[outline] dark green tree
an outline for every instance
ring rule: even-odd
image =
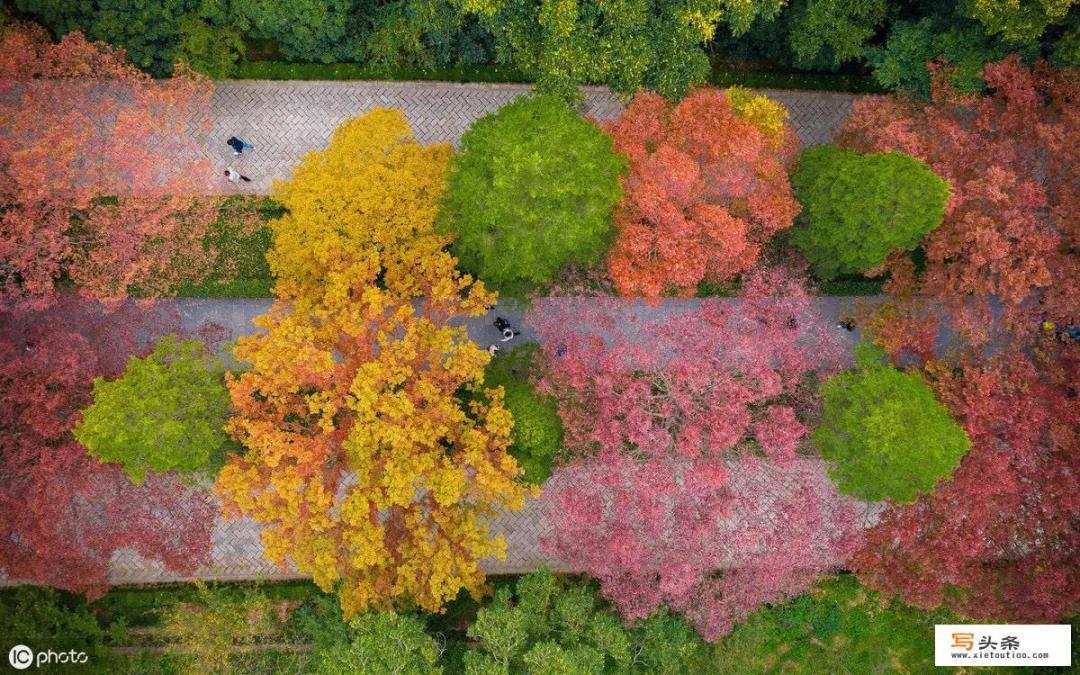
[[[809,147],[800,154],[791,182],[802,209],[790,234],[790,241],[804,253],[818,276],[827,279],[844,274],[858,273],[880,267],[889,253],[896,249],[913,250],[925,235],[941,223],[949,193],[949,185],[921,161],[901,152],[879,153],[863,155],[831,145]]]
[[[105,462],[119,463],[133,482],[140,483],[148,470],[159,473],[175,470],[190,472],[220,464],[228,438],[223,428],[229,412],[229,396],[223,380],[223,365],[219,359],[204,355],[202,343],[197,340],[178,341],[170,335],[161,340],[146,358],[131,358],[122,376],[111,382],[99,377],[94,380],[93,404],[82,412],[82,419],[74,429],[75,438],[86,447],[90,454]]]
[[[791,48],[801,65],[809,65],[825,54],[837,65],[862,56],[865,43],[872,38],[886,18],[887,0],[797,0],[791,7],[791,21],[789,37]]]
[[[590,263],[597,260],[610,242],[610,213],[621,197],[620,177],[626,171],[626,159],[612,151],[612,140],[596,125],[579,117],[559,99],[548,95],[520,99],[475,121],[461,140],[461,153],[450,161],[448,187],[436,228],[456,236],[452,248],[463,269],[500,288],[544,283],[568,262]]]
[[[122,641],[126,635],[123,623],[114,623],[107,627],[102,625],[90,608],[84,596],[58,591],[49,587],[35,586],[20,586],[0,589],[0,634],[4,639],[5,662],[7,650],[17,644],[25,645],[35,652],[47,650],[84,652],[88,655],[85,665],[71,665],[66,668],[91,673],[116,673],[120,665],[109,647]],[[46,666],[37,672],[61,672],[63,668],[52,671]],[[35,672],[32,667],[28,672]]]
[[[930,100],[930,75],[926,65],[933,61],[941,61],[951,68],[949,80],[960,93],[979,93],[986,87],[981,72],[986,63],[998,61],[1007,54],[1006,47],[988,35],[978,23],[953,14],[936,14],[916,20],[900,20],[893,23],[885,45],[868,47],[865,54],[868,62],[873,68],[873,77],[883,87],[902,90],[926,101]]]
[[[506,354],[492,360],[485,372],[484,386],[489,389],[501,385],[505,392],[504,404],[513,417],[514,424],[512,432],[510,453],[525,470],[524,479],[530,483],[541,484],[551,475],[555,455],[562,445],[563,429],[556,402],[553,398],[537,394],[529,382],[532,360],[537,352],[536,345],[521,345]]]
[[[586,675],[613,672],[637,672],[657,674],[694,672],[695,664],[704,654],[704,643],[685,621],[663,610],[629,630],[590,585],[556,577],[544,568],[520,578],[513,589],[505,586],[499,589],[491,603],[478,610],[476,620],[468,629],[468,635],[478,643],[480,649],[464,654],[465,673],[480,675],[500,673],[570,673]]]
[[[823,412],[821,421],[813,436],[813,444],[830,464],[829,474],[841,492],[872,501],[887,499],[900,503],[913,502],[919,495],[931,492],[937,483],[950,475],[971,446],[967,435],[938,400],[918,371],[901,371],[884,362],[884,354],[864,344],[857,350],[859,358],[857,368],[830,377],[822,386]]]

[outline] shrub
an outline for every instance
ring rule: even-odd
[[[810,147],[801,153],[791,182],[802,208],[797,225],[791,232],[790,239],[806,255],[818,276],[827,279],[880,267],[889,253],[896,249],[913,250],[925,235],[941,223],[949,193],[949,185],[922,162],[901,152],[878,153],[863,155],[831,145]]]
[[[600,258],[609,240],[611,209],[621,196],[619,179],[625,168],[625,160],[612,152],[612,141],[597,126],[579,117],[556,97],[540,96],[520,99],[475,122],[461,139],[462,153],[450,162],[448,188],[437,228],[457,236],[452,248],[462,267],[494,285],[540,284],[549,280],[560,267],[569,262],[591,263]]]
[[[896,502],[912,502],[921,494],[931,492],[938,481],[949,476],[969,449],[970,443],[966,434],[953,419],[918,372],[902,372],[879,361],[880,352],[863,348],[857,369],[830,377],[823,386],[824,411],[821,423],[813,436],[814,444],[831,464],[830,475],[841,491],[868,500],[890,499]]]
[[[160,474],[172,470],[192,472],[224,461],[223,452],[227,439],[224,428],[229,408],[229,397],[223,379],[223,365],[219,359],[206,356],[199,340],[178,341],[169,335],[158,343],[153,352],[144,358],[132,358],[122,376],[112,382],[99,377],[94,380],[94,403],[83,411],[83,418],[74,429],[75,438],[87,448],[90,454],[105,462],[119,463],[133,482],[142,483],[148,469]]]
[[[510,453],[525,470],[524,479],[530,483],[541,484],[551,475],[554,458],[562,444],[563,429],[556,401],[551,397],[537,394],[529,380],[533,360],[537,353],[536,345],[523,345],[503,356],[493,359],[486,369],[484,386],[488,388],[502,386],[505,393],[504,404],[513,417]]]

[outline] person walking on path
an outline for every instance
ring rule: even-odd
[[[225,169],[224,174],[227,180],[233,183],[237,183],[238,181],[251,182],[250,178],[240,174],[234,169],[231,167]]]
[[[254,150],[255,146],[240,139],[232,135],[226,142],[233,150],[234,157],[241,155],[244,150]]]
[[[486,349],[491,357],[495,357],[499,350],[499,346],[492,344]]]
[[[501,341],[506,342],[520,334],[513,329],[511,323],[502,317],[495,317],[494,326],[501,331],[502,336]]]

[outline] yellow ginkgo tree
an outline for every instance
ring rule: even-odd
[[[235,413],[228,430],[248,451],[231,457],[216,484],[227,515],[247,515],[261,523],[267,557],[278,562],[291,561],[325,589],[337,589],[346,615],[403,601],[437,612],[463,588],[477,595],[485,582],[478,560],[505,554],[505,541],[489,536],[487,519],[501,510],[521,508],[530,489],[518,480],[522,470],[508,453],[512,422],[499,390],[482,390],[483,372],[490,356],[448,321],[455,316],[482,314],[495,297],[478,282],[457,272],[445,238],[431,230],[442,189],[449,146],[420,146],[399,111],[379,109],[341,125],[324,151],[307,154],[289,181],[276,184],[275,195],[289,213],[272,224],[274,246],[270,256],[279,300],[269,314],[255,321],[265,332],[240,340],[235,354],[251,367],[228,382]]]

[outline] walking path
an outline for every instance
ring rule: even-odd
[[[282,570],[263,557],[259,525],[250,519],[227,521],[219,516],[214,528],[211,562],[197,570],[191,577],[179,576],[167,570],[158,562],[144,559],[129,550],[117,552],[113,558],[111,581],[116,584],[157,583],[189,580],[194,578],[224,580],[307,578],[290,569]],[[558,571],[568,571],[557,561],[547,559],[541,551],[540,542],[550,529],[538,500],[531,500],[522,511],[507,513],[491,522],[492,534],[502,534],[507,542],[506,560],[485,559],[480,566],[488,574],[526,573],[543,563]],[[223,340],[231,340],[257,331],[251,320],[267,311],[271,303],[270,299],[172,299],[158,302],[172,305],[179,317],[182,331],[195,333],[208,324],[219,326]],[[518,344],[535,340],[535,334],[520,311],[514,305],[504,304],[495,308],[489,315],[462,320],[471,338],[482,346],[498,340],[499,333],[492,324],[496,315],[505,317],[522,332],[513,342]],[[698,304],[698,300],[670,300],[654,305],[628,303],[627,309],[643,319],[677,315],[691,310]],[[875,302],[877,298],[818,297],[813,309],[826,327],[834,327],[847,307],[860,300]],[[851,349],[859,335],[834,328],[839,338]]]
[[[213,162],[216,174],[229,165],[253,179],[239,188],[221,180],[216,183],[223,192],[237,191],[269,193],[273,178],[288,178],[293,165],[308,151],[324,148],[335,128],[344,120],[380,106],[402,109],[421,143],[448,141],[456,144],[472,121],[529,92],[529,85],[409,82],[229,81],[218,83],[212,100],[210,137],[203,139],[203,154]],[[248,519],[225,521],[219,517],[214,529],[212,560],[189,578],[226,580],[300,578],[294,570],[282,570],[263,558],[259,525]],[[505,561],[485,560],[480,567],[488,574],[528,572],[543,563],[562,569],[542,555],[538,544],[548,528],[537,501],[530,501],[523,510],[500,517],[491,524],[492,533],[504,535],[509,550]],[[785,105],[803,145],[829,142],[850,109],[855,96],[841,93],[764,90],[765,94]],[[186,329],[193,331],[208,322],[221,326],[232,339],[255,331],[250,319],[267,311],[270,300],[205,300],[183,299],[174,301]],[[187,580],[129,551],[114,554],[111,577],[113,583],[156,583]],[[621,113],[623,104],[605,87],[587,87],[582,113],[603,121]],[[494,342],[498,336],[489,317],[465,320],[470,336],[483,346]],[[818,302],[823,321],[835,323],[848,299],[842,298],[819,298]],[[518,341],[531,341],[534,336],[517,311],[502,306],[496,311],[524,330]],[[235,158],[224,141],[234,135],[255,144],[256,149]],[[645,312],[685,311],[690,305],[670,302],[658,307],[643,308]]]
[[[218,172],[231,165],[253,180],[238,189],[222,179],[216,183],[223,192],[237,191],[269,193],[272,179],[288,177],[292,167],[306,152],[324,148],[335,128],[345,119],[378,107],[391,107],[403,110],[418,140],[424,143],[450,141],[456,145],[472,121],[531,91],[528,84],[461,84],[434,82],[300,81],[244,81],[218,82],[211,104],[212,130],[203,150]],[[804,145],[828,143],[849,112],[854,94],[784,90],[762,90],[766,95],[785,105],[791,114],[791,121]],[[606,87],[586,87],[583,113],[600,120],[611,119],[620,113],[624,105]],[[257,146],[255,150],[235,158],[224,140],[234,135]]]

